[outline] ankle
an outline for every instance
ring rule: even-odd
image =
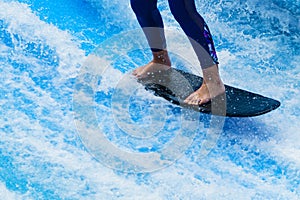
[[[221,79],[219,74],[218,65],[214,65],[208,68],[204,69],[203,68],[203,73],[204,83],[209,84],[211,83],[216,84],[222,85],[223,83]]]
[[[163,51],[153,52],[152,51],[153,57],[153,58],[152,62],[161,64],[171,66],[171,62],[169,57],[168,54],[167,50],[161,50]]]

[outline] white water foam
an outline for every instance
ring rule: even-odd
[[[249,54],[251,59],[268,60],[271,55],[259,53],[261,47],[277,48],[279,43],[258,38],[247,42],[243,41],[248,35],[235,40],[242,33],[235,33],[236,29],[230,27],[217,20],[212,25],[213,33],[219,41],[223,33],[222,30],[228,30],[224,37],[230,39],[235,47],[221,50],[219,57],[224,59],[222,73],[226,82],[280,99],[283,104],[281,108],[269,114],[249,120],[231,120],[233,125],[238,128],[231,127],[235,132],[228,130],[222,145],[235,139],[241,143],[222,149],[218,149],[207,158],[198,163],[193,160],[197,152],[190,152],[171,167],[152,174],[125,174],[112,171],[96,161],[86,151],[78,139],[73,122],[73,116],[70,110],[72,88],[65,86],[68,79],[76,77],[81,63],[84,58],[84,54],[75,38],[66,31],[59,30],[56,26],[42,22],[26,4],[0,1],[0,18],[9,25],[7,29],[9,33],[21,36],[26,43],[32,42],[45,44],[56,50],[56,54],[60,61],[58,66],[52,70],[59,74],[49,81],[54,85],[54,90],[42,88],[33,81],[29,70],[21,73],[13,69],[11,63],[1,62],[2,73],[6,75],[1,77],[1,92],[6,95],[0,99],[1,110],[0,126],[11,130],[0,132],[2,153],[12,158],[14,163],[16,176],[25,177],[27,190],[22,191],[10,189],[1,182],[0,187],[0,197],[7,197],[13,199],[30,199],[45,198],[47,191],[52,191],[57,198],[90,199],[236,199],[242,197],[246,199],[298,199],[300,192],[296,181],[299,181],[299,115],[298,107],[299,103],[299,69],[296,56],[294,63],[296,67],[292,69],[282,70],[277,65],[277,71],[267,67],[261,71],[245,61],[240,60],[241,53],[234,52],[234,48],[240,48],[245,47],[243,53]],[[29,63],[35,75],[50,74],[52,69],[40,63],[36,57],[24,54],[22,44],[15,40],[15,49],[1,44],[1,57],[11,56],[22,63]],[[254,169],[256,159],[265,160],[253,154],[251,150],[256,150],[264,155],[268,159],[274,159],[277,163],[273,165],[283,168],[282,174],[276,174],[272,172],[272,167],[260,172]],[[127,4],[122,1],[120,7],[114,3],[115,8],[128,9]],[[229,155],[242,153],[242,158],[234,157],[230,160]],[[161,2],[163,12],[168,13],[165,3]],[[109,80],[100,88],[109,89]],[[261,140],[261,134],[269,135],[267,140]],[[250,150],[241,150],[241,147],[248,145]],[[244,123],[248,124],[250,131],[247,132],[247,125],[239,125]],[[130,23],[135,23],[134,18],[130,18]],[[244,130],[250,136],[242,135]],[[268,77],[263,73],[269,70]],[[169,13],[166,18],[173,19]],[[27,112],[32,111],[34,118]],[[215,16],[206,12],[206,16]],[[105,8],[111,8],[102,3]],[[236,66],[233,71],[231,66]]]

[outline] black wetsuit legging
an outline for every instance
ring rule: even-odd
[[[174,17],[181,27],[185,33],[189,38],[192,45],[201,64],[202,69],[212,66],[214,64],[218,64],[218,60],[211,35],[207,25],[201,15],[197,12],[194,0],[168,0],[170,9]],[[143,29],[147,39],[152,51],[159,51],[166,48],[166,42],[163,29],[164,25],[159,11],[157,7],[157,0],[131,0],[131,6],[133,10],[137,17],[138,21],[140,25]]]

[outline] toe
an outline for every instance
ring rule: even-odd
[[[195,93],[192,94],[185,99],[184,102],[185,103],[191,105],[198,105],[201,100],[199,96],[200,95],[198,95]]]
[[[197,96],[195,96],[191,103],[191,105],[199,105],[200,101],[201,103],[201,98],[200,100]]]
[[[184,101],[184,103],[188,103],[192,102],[196,94],[194,93],[190,94]]]

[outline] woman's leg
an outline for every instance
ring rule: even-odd
[[[164,29],[162,18],[158,9],[157,8],[157,0],[131,0],[131,6],[133,10],[136,15],[138,21],[144,32],[153,55],[153,60],[149,63],[134,70],[133,75],[139,78],[145,78],[149,73],[154,72],[161,70],[166,70],[170,68],[171,64],[168,54],[166,50],[166,42],[164,33]]]
[[[197,55],[201,65],[202,69],[206,68],[218,63],[218,59],[215,50],[213,42],[209,29],[201,15],[197,12],[194,0],[169,0],[170,9],[174,17],[190,40]]]
[[[178,22],[187,36],[188,36],[200,63],[201,67],[203,71],[203,75],[204,81],[201,87],[196,91],[186,98],[185,103],[196,105],[205,103],[209,101],[213,98],[225,92],[225,88],[223,84],[219,75],[218,64],[218,60],[210,32],[204,20],[201,16],[196,9],[194,0],[169,0],[169,5],[172,13],[177,22]]]

